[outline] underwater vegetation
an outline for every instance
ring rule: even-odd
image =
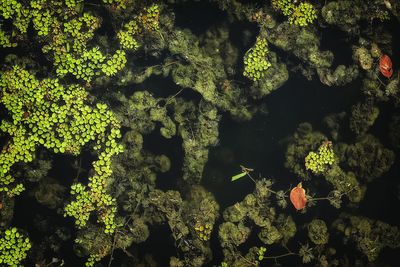
[[[243,1],[237,0],[200,1],[178,0],[152,1],[116,0],[1,0],[0,8],[0,266],[162,266],[183,267],[215,266],[224,267],[279,266],[396,266],[400,249],[400,219],[391,217],[400,201],[400,191],[393,197],[393,188],[400,187],[398,178],[400,139],[400,52],[399,48],[400,2],[395,0],[312,1],[300,0]],[[269,166],[279,162],[281,171],[278,175],[243,166],[236,160],[232,150],[221,151],[216,179],[207,176],[211,160],[227,133],[238,134],[224,127],[226,121],[247,125],[256,119],[284,116],[270,110],[271,101],[282,100],[278,105],[287,105],[280,92],[291,88],[289,98],[295,98],[302,85],[291,82],[302,78],[306,85],[318,85],[321,94],[334,91],[355,94],[347,99],[332,98],[342,110],[322,112],[323,100],[294,99],[312,108],[317,116],[307,122],[301,110],[295,111],[300,119],[276,142],[282,149],[273,152],[277,161],[262,163]],[[374,214],[383,200],[392,207],[384,207],[386,213]],[[376,188],[390,188],[385,196],[376,195]],[[237,188],[232,200],[225,196],[229,188]],[[251,137],[237,136],[236,143],[244,143]],[[262,134],[265,139],[272,137],[275,128]],[[218,190],[209,181],[224,185]],[[201,19],[191,18],[194,13],[202,15]]]

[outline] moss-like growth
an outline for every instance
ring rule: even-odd
[[[327,243],[328,243],[329,235],[328,230],[326,224],[323,220],[318,219],[314,219],[309,223],[308,228],[308,236],[313,243],[317,245],[323,245]]]
[[[150,195],[152,200],[152,204],[162,215],[167,221],[172,233],[172,235],[176,242],[181,242],[180,250],[185,253],[182,260],[186,266],[202,266],[211,259],[211,250],[208,241],[218,214],[219,207],[211,193],[207,192],[203,187],[195,186],[191,188],[187,201],[182,199],[177,191],[168,191],[164,193],[159,190],[154,190]],[[188,253],[189,251],[196,252],[197,256],[194,258]]]
[[[219,228],[219,238],[222,246],[229,246],[231,245],[238,246],[246,241],[250,234],[251,230],[247,227],[242,224],[237,225],[230,222],[226,222],[222,224],[221,224]]]
[[[333,70],[326,68],[319,68],[317,71],[318,74],[321,82],[326,85],[331,86],[342,86],[348,84],[356,79],[359,75],[359,71],[358,67],[354,64],[349,66],[341,65],[340,65]]]
[[[372,220],[362,216],[354,216],[347,214],[343,214],[334,222],[333,227],[343,235],[343,239],[346,243],[355,242],[357,249],[367,257],[369,262],[376,261],[381,250],[386,247],[397,248],[400,246],[400,232],[398,227],[390,225],[381,221]]]
[[[378,107],[374,106],[373,102],[370,100],[368,100],[364,103],[359,103],[353,106],[352,108],[350,122],[350,128],[354,133],[358,135],[362,135],[366,133],[371,126],[372,126],[379,115],[379,111]]]
[[[33,194],[35,198],[38,202],[39,203],[48,207],[49,208],[54,209],[58,207],[61,207],[63,203],[63,196],[66,190],[66,188],[60,184],[55,180],[50,178],[46,178],[42,180],[41,180],[38,186],[33,190]]]
[[[356,176],[367,181],[371,181],[376,178],[381,177],[384,173],[388,171],[394,162],[395,156],[394,152],[386,148],[380,143],[378,139],[371,135],[364,135],[358,139],[356,143],[347,147],[345,152],[346,158],[346,162],[355,172]]]
[[[353,1],[333,1],[328,3],[323,7],[321,12],[322,16],[327,23],[330,24],[336,25],[340,27],[344,30],[348,32],[352,31],[356,31],[357,27],[357,22],[362,18],[363,14],[362,9],[359,5],[355,5]]]
[[[75,252],[80,256],[89,256],[89,257],[85,264],[86,267],[90,267],[93,266],[110,252],[112,248],[112,241],[110,236],[104,233],[103,229],[95,226],[92,226],[84,230],[78,231],[78,237],[75,241]]]
[[[219,237],[224,253],[225,261],[231,266],[243,266],[243,256],[238,255],[235,248],[247,240],[253,230],[257,230],[259,239],[264,243],[269,245],[281,242],[285,244],[296,234],[297,228],[295,223],[292,217],[281,214],[278,215],[274,207],[270,206],[270,196],[280,194],[270,189],[272,185],[272,180],[263,179],[256,181],[256,187],[253,193],[247,195],[241,202],[229,207],[222,213],[225,221],[220,227],[219,233]],[[258,255],[257,251],[255,253],[250,252],[245,257],[258,259]],[[250,231],[252,224],[254,228]]]
[[[353,49],[353,57],[358,61],[360,65],[363,70],[369,70],[372,68],[374,61],[371,54],[370,54],[369,50],[364,47],[357,47]]]
[[[289,75],[287,67],[284,63],[279,61],[277,54],[273,52],[269,52],[269,56],[268,56],[271,66],[266,70],[264,75],[259,79],[252,84],[250,88],[252,97],[256,99],[260,99],[263,98],[272,92],[280,87],[289,79]]]

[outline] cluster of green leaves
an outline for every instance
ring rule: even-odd
[[[65,3],[67,7],[74,8],[80,3],[84,1],[85,0],[65,0]]]
[[[95,263],[100,261],[102,258],[102,257],[96,254],[94,255],[90,255],[86,262],[85,261],[85,265],[86,267],[90,267],[94,266]]]
[[[47,36],[49,33],[51,29],[51,25],[55,24],[54,23],[54,19],[51,14],[49,10],[34,10],[32,14],[33,14],[33,24],[34,28],[39,36]]]
[[[136,22],[137,21],[133,20],[128,23],[124,25],[123,29],[122,29],[117,33],[117,37],[119,41],[121,48],[125,49],[134,50],[138,49],[139,45],[138,41],[133,37],[140,32],[139,27]]]
[[[285,16],[290,16],[293,11],[294,5],[293,0],[272,0],[271,3],[272,7],[276,10],[278,10],[282,12]]]
[[[54,64],[58,76],[63,77],[67,74],[72,74],[75,78],[90,82],[95,75],[100,75],[103,67],[103,63],[106,61],[107,57],[103,55],[99,48],[95,47],[90,49],[87,48],[87,42],[93,38],[94,32],[100,25],[100,19],[88,13],[83,13],[83,15],[77,18],[74,18],[63,23],[55,24],[52,30],[52,41],[43,47],[43,52],[52,54],[54,58]],[[123,68],[125,64],[115,66],[116,71]],[[121,56],[119,52],[116,54],[112,55],[110,60],[117,55],[119,59]]]
[[[25,8],[16,0],[5,0],[0,2],[0,17],[4,17],[4,20],[13,19],[13,26],[17,29],[19,33],[26,33],[32,14]],[[13,37],[17,35],[17,33],[13,32],[10,34],[5,33],[4,31],[0,29],[0,45],[3,47],[14,47],[18,44],[10,40],[11,36]],[[2,26],[0,23],[0,28]]]
[[[159,18],[160,10],[158,5],[155,4],[148,7],[144,8],[143,12],[139,14],[138,18],[139,22],[139,23],[145,30],[150,31],[155,31],[159,30]]]
[[[264,247],[260,247],[257,254],[258,254],[258,261],[262,261],[264,258],[266,252],[266,248]]]
[[[127,62],[125,50],[117,50],[115,54],[101,66],[102,71],[108,76],[113,76],[119,71],[122,69],[123,69]]]
[[[289,22],[290,24],[294,24],[300,26],[306,26],[310,23],[313,23],[316,18],[317,18],[316,13],[316,11],[313,5],[307,2],[303,2],[294,8],[292,13],[289,17]]]
[[[305,165],[307,170],[311,170],[314,174],[319,174],[325,172],[329,166],[333,165],[335,161],[335,155],[332,147],[332,143],[328,141],[325,141],[319,148],[317,153],[312,151],[306,156],[305,161]]]
[[[111,164],[111,158],[123,151],[123,147],[115,141],[120,138],[121,134],[119,129],[120,125],[117,120],[104,104],[97,104],[96,107],[101,115],[94,114],[89,121],[98,122],[103,129],[108,129],[108,135],[102,134],[102,129],[96,129],[95,133],[97,137],[95,150],[101,151],[99,155],[99,159],[92,163],[95,171],[93,176],[89,178],[89,182],[87,187],[79,183],[75,184],[71,187],[71,193],[76,199],[66,206],[65,211],[65,215],[74,217],[76,220],[76,225],[79,227],[85,226],[92,211],[97,211],[98,215],[98,221],[105,224],[105,233],[113,233],[117,225],[115,221],[116,204],[116,200],[107,193],[108,180],[112,173]]]
[[[82,1],[64,1],[58,0],[54,1],[40,0],[31,1],[29,4],[21,4],[16,0],[11,1],[5,1],[0,8],[0,13],[6,19],[11,19],[15,27],[19,29],[19,33],[25,33],[31,21],[38,36],[43,37],[44,44],[42,49],[44,53],[48,54],[54,58],[53,62],[58,76],[63,77],[68,74],[72,74],[76,78],[89,82],[95,77],[104,73],[108,76],[114,75],[125,66],[126,61],[125,52],[117,50],[115,54],[107,55],[103,55],[98,47],[88,48],[88,43],[94,36],[94,31],[100,27],[101,22],[99,18],[86,12],[78,16],[76,5]],[[4,31],[0,31],[0,45],[9,47],[16,45]],[[147,9],[152,11],[147,12],[148,22],[152,21],[154,24],[155,12],[159,9],[153,10],[153,6]]]
[[[11,37],[4,32],[4,31],[0,29],[0,46],[5,48],[8,47],[15,47],[17,44],[13,42],[11,42],[10,38]]]
[[[129,3],[129,0],[101,0],[106,4],[111,5],[114,10],[123,10],[127,8],[127,4]]]
[[[22,34],[27,33],[28,26],[32,19],[34,28],[38,31],[38,35],[42,36],[48,34],[49,29],[52,19],[49,15],[51,14],[47,12],[41,12],[42,7],[45,5],[46,0],[36,0],[30,1],[30,3],[26,5],[22,4],[16,0],[7,0],[1,1],[0,8],[0,14],[5,20],[11,19],[13,26],[18,30],[12,32],[12,36],[17,36],[18,34]]]
[[[316,10],[314,6],[308,2],[304,2],[296,3],[298,1],[290,0],[272,0],[272,4],[273,8],[280,11],[287,17],[290,24],[294,24],[300,26],[306,26],[310,23],[313,23],[316,18],[317,18],[316,14]]]
[[[94,163],[95,174],[89,178],[89,183],[87,187],[80,184],[72,185],[72,194],[76,196],[76,200],[69,204],[66,208],[66,215],[75,217],[77,226],[84,226],[91,212],[96,211],[99,216],[99,221],[105,223],[107,232],[112,232],[115,227],[114,219],[115,207],[115,201],[106,192],[106,180],[111,174],[111,157],[122,151],[122,146],[117,144],[116,140],[120,137],[120,124],[105,104],[99,103],[93,108],[88,105],[88,95],[84,88],[74,85],[67,87],[60,85],[57,79],[46,79],[39,81],[27,71],[16,66],[12,69],[1,74],[0,81],[0,87],[3,93],[0,101],[6,108],[12,120],[11,121],[3,120],[0,126],[0,130],[10,136],[10,140],[0,153],[0,190],[12,196],[21,191],[22,184],[14,185],[15,181],[9,174],[11,167],[18,162],[29,162],[33,160],[36,147],[40,145],[57,153],[67,153],[78,155],[82,147],[90,141],[95,143],[94,149],[99,151],[99,160]]]
[[[212,230],[212,225],[209,223],[204,224],[200,223],[196,223],[195,228],[194,228],[199,239],[203,241],[208,241],[210,238]]]
[[[89,13],[83,13],[83,15],[77,18],[75,18],[65,22],[63,25],[63,34],[65,38],[72,40],[72,50],[76,53],[83,53],[85,50],[87,42],[94,37],[94,31],[100,27],[100,19],[94,16]]]
[[[27,255],[27,251],[31,248],[31,244],[29,238],[18,232],[17,228],[11,228],[1,232],[0,230],[0,266],[20,266],[21,262],[25,259]]]
[[[104,60],[105,62],[105,57],[97,47],[96,47],[84,52],[77,58],[72,55],[73,54],[65,53],[55,56],[55,60],[54,62],[57,67],[56,71],[57,75],[62,77],[69,73],[73,75],[78,79],[82,78],[84,81],[90,82],[92,78],[99,70],[103,65]]]
[[[142,35],[145,32],[154,31],[158,31],[160,26],[159,25],[159,16],[160,10],[158,5],[154,4],[149,7],[144,8],[142,12],[132,20],[125,24],[123,28],[117,33],[117,37],[119,41],[121,46],[124,49],[135,50],[140,47],[138,37]]]
[[[112,175],[111,162],[111,157],[123,151],[122,146],[116,143],[116,139],[121,137],[119,130],[114,128],[108,136],[106,142],[100,142],[105,145],[98,145],[97,149],[103,149],[99,156],[99,159],[93,163],[95,174],[89,178],[89,183],[87,187],[85,185],[78,183],[71,186],[71,193],[76,199],[65,207],[65,216],[73,216],[76,220],[76,224],[79,228],[85,226],[92,212],[97,210],[99,216],[98,221],[105,224],[105,233],[113,233],[118,225],[115,221],[116,204],[116,200],[107,194],[108,178]]]
[[[272,65],[267,59],[268,54],[269,52],[267,40],[264,38],[258,37],[254,46],[246,52],[244,59],[244,63],[245,67],[243,75],[254,81],[256,81],[261,78],[265,75],[265,71]]]
[[[6,19],[8,19],[12,17],[21,9],[22,5],[16,0],[2,0],[0,3],[0,14]]]

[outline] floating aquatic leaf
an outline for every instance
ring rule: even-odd
[[[247,173],[245,172],[241,172],[243,173],[240,173],[236,175],[232,176],[231,181],[235,181],[247,175]]]
[[[295,208],[297,209],[295,210],[301,210],[305,208],[307,201],[306,194],[305,196],[305,191],[302,187],[302,185],[300,182],[296,187],[291,190],[290,195],[290,200]]]

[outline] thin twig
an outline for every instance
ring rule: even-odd
[[[241,169],[242,169],[242,173],[246,173],[246,174],[256,185],[256,180],[254,179],[250,173],[253,171],[254,171],[254,169],[248,168],[242,165],[240,165]],[[277,195],[277,192],[268,188],[266,188],[267,191],[273,194]]]
[[[79,157],[79,161],[78,168],[76,176],[74,180],[74,182],[77,182],[78,181],[81,170],[82,157]]]
[[[281,255],[275,256],[265,256],[264,259],[276,259],[285,257],[294,255],[298,255],[297,254],[293,252],[289,252]]]
[[[267,256],[263,258],[278,260],[276,259],[282,258],[288,256],[297,255],[299,254],[292,252],[285,244],[284,247],[287,251],[287,253],[276,256]]]
[[[242,255],[241,254],[239,251],[238,255],[248,263],[254,266],[256,266],[258,265],[253,262],[249,260],[245,257]]]
[[[182,92],[184,88],[181,89],[176,93],[173,95],[167,98],[169,99],[166,100],[166,104],[168,104],[170,100],[171,100],[177,96]]]
[[[108,265],[108,267],[110,267],[113,259],[113,255],[115,248],[116,241],[117,231],[115,231],[114,236],[114,238],[111,252],[110,259]]]

